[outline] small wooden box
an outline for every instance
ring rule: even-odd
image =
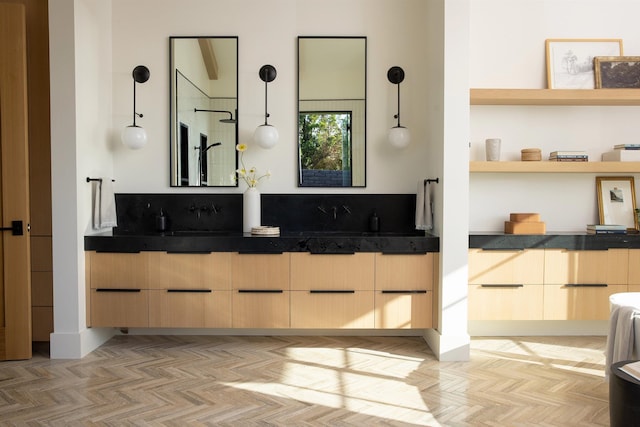
[[[505,221],[505,234],[546,234],[546,226],[544,222],[537,221],[521,222],[509,221]]]
[[[524,161],[541,161],[541,150],[537,148],[529,148],[525,149],[521,149],[521,160]]]
[[[540,222],[540,214],[538,213],[510,213],[510,221],[515,222]]]

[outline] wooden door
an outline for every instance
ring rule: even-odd
[[[29,221],[29,196],[28,151],[26,30],[25,7],[19,4],[0,3],[0,225],[4,228],[10,228],[13,221],[22,221],[23,233],[15,236],[9,229],[1,232],[0,241],[0,361],[31,358],[31,303]]]

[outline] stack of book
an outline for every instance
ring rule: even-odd
[[[618,145],[614,145],[614,149],[619,150],[640,150],[640,144],[616,144]]]
[[[550,153],[549,161],[570,162],[579,161],[584,162],[588,161],[588,154],[584,151],[554,151]]]
[[[627,229],[625,225],[600,224],[591,224],[587,226],[587,234],[627,234]]]
[[[602,161],[640,161],[640,144],[618,144],[614,146],[614,150],[606,153],[602,153]]]

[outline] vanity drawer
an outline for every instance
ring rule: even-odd
[[[129,289],[98,288],[91,290],[91,327],[148,327],[149,323],[148,312],[149,290]]]
[[[567,285],[544,285],[545,292],[544,320],[608,320],[610,315],[609,296],[615,293],[623,292],[627,292],[627,285],[600,285],[596,284],[590,285]]]
[[[233,301],[232,327],[237,328],[288,328],[290,325],[290,310],[289,291],[271,289],[267,290],[253,289],[255,290],[242,289],[233,291],[232,301]]]
[[[374,296],[373,291],[344,291],[317,290],[313,291],[291,291],[291,328],[374,328]]]
[[[486,284],[542,284],[544,275],[544,257],[545,251],[540,249],[520,250],[492,250],[470,249],[468,266],[469,284],[477,285]]]
[[[385,254],[377,253],[375,256],[375,290],[431,290],[433,287],[434,257],[434,253],[422,254]]]
[[[148,253],[144,252],[138,253],[104,253],[90,252],[90,269],[89,273],[91,288],[142,289],[148,289]]]
[[[206,254],[182,254],[159,252],[148,252],[149,270],[149,288],[154,289],[194,289],[231,290],[231,253],[222,252]]]
[[[544,293],[545,287],[541,284],[534,285],[526,284],[486,284],[482,285],[468,285],[468,320],[543,320],[543,301],[547,298]]]
[[[432,327],[432,300],[433,296],[431,291],[418,290],[414,291],[376,291],[375,296],[375,328],[404,329],[419,329]]]
[[[599,284],[618,285],[627,284],[629,269],[629,253],[627,249],[589,250],[546,249],[545,255],[544,284]]]
[[[288,291],[290,287],[289,282],[290,254],[246,254],[234,253],[232,256],[232,288],[235,290],[277,290]]]
[[[291,253],[291,290],[374,290],[374,253],[367,253],[362,252],[351,254],[325,254]]]
[[[225,290],[221,291],[208,289],[171,289],[167,290],[149,290],[149,327],[202,328],[231,328],[231,291]]]

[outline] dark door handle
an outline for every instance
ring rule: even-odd
[[[12,221],[11,223],[11,227],[4,227],[0,228],[0,231],[11,231],[13,236],[20,236],[24,234],[23,227],[23,222],[18,220],[16,221]]]

